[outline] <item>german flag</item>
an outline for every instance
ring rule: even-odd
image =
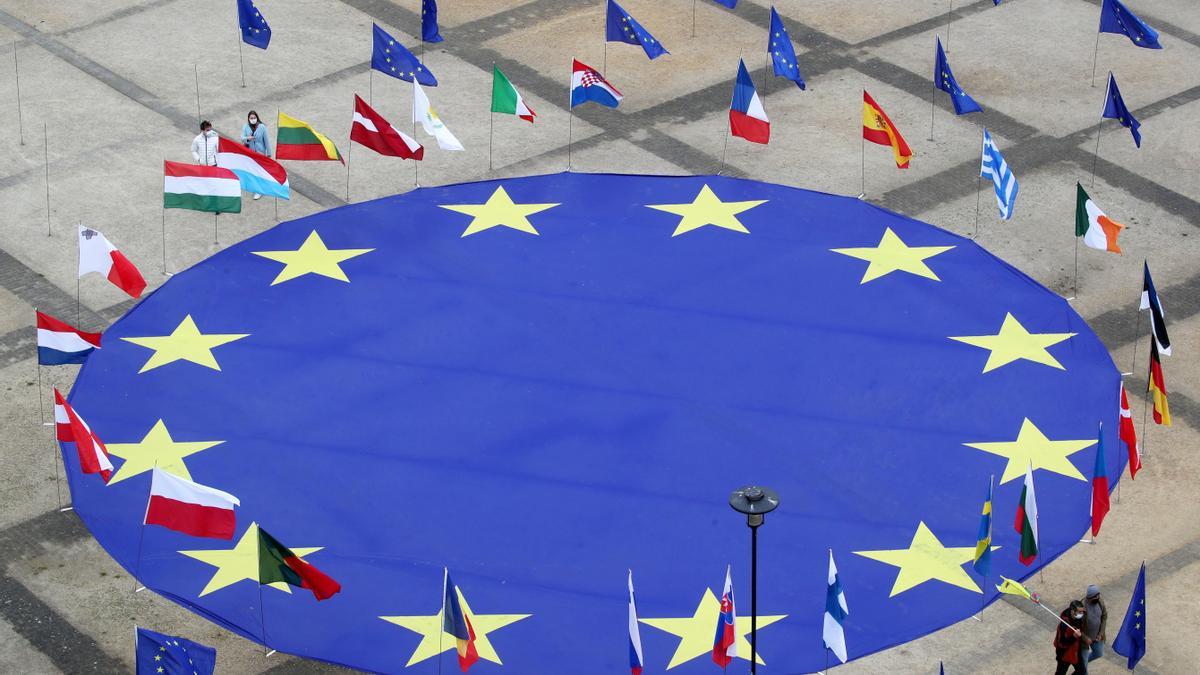
[[[1153,419],[1156,424],[1171,426],[1171,420],[1168,401],[1168,397],[1156,340],[1151,340],[1151,347],[1150,364],[1148,378],[1148,392],[1152,393],[1153,405]]]
[[[324,161],[344,161],[338,150],[332,141],[305,122],[280,112],[278,122],[276,159]]]
[[[883,110],[864,89],[863,124],[863,139],[881,145],[892,147],[897,167],[901,169],[907,168],[913,153],[899,132]]]
[[[283,582],[297,587],[306,588],[312,591],[317,600],[327,599],[341,590],[340,584],[301,558],[270,535],[260,526],[258,530],[259,539],[258,545],[259,575],[258,579],[260,584]]]

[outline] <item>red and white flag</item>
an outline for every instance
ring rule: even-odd
[[[193,536],[226,539],[233,539],[236,524],[234,508],[240,505],[239,500],[231,494],[181,478],[156,467],[152,471],[152,480],[144,524],[161,526]]]
[[[1120,416],[1119,437],[1127,447],[1129,455],[1129,463],[1130,478],[1134,479],[1142,465],[1141,460],[1140,449],[1125,388],[1122,382],[1121,387],[1121,401]]]
[[[82,279],[86,274],[94,272],[102,275],[133,298],[139,297],[146,286],[146,282],[138,270],[119,249],[110,243],[104,235],[93,229],[79,225],[78,230],[79,252],[78,276]]]
[[[106,484],[111,477],[113,469],[105,446],[85,422],[66,401],[60,392],[54,388],[55,400],[54,413],[56,425],[57,439],[63,442],[75,442],[77,449],[83,473],[99,473]]]
[[[358,96],[355,94],[355,110],[352,123],[351,140],[374,150],[383,155],[419,160],[423,159],[424,148],[414,139],[395,128]]]

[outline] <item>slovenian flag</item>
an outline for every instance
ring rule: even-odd
[[[36,319],[38,359],[38,365],[82,364],[93,350],[101,348],[101,334],[81,331],[60,320],[36,310]]]
[[[720,612],[715,633],[712,651],[712,658],[715,663],[723,668],[727,667],[737,655],[736,611],[731,578],[731,570],[728,565],[722,596],[720,602]]]
[[[729,113],[730,131],[734,135],[755,143],[768,144],[770,131],[768,118],[743,61],[739,60],[739,68],[735,84]]]
[[[106,449],[103,444],[86,423],[72,408],[59,391],[54,389],[55,401],[54,412],[57,440],[61,442],[75,442],[82,471],[88,474],[99,473],[106,484],[112,475],[113,468]]]
[[[629,605],[628,609],[629,631],[629,656],[631,675],[642,675],[644,662],[643,655],[632,580],[632,573],[630,569],[628,577]]]
[[[572,108],[590,101],[615,109],[624,96],[614,87],[595,69],[577,60],[573,60],[573,66],[570,91],[570,107]]]
[[[290,199],[290,187],[286,170],[277,162],[238,143],[222,137],[219,142],[216,158],[217,166],[231,170],[238,177],[242,190],[261,195],[285,199]]]
[[[80,225],[78,229],[78,278],[94,272],[100,274],[133,298],[139,298],[146,285],[145,280],[132,262],[99,231]]]
[[[152,471],[150,494],[143,524],[161,526],[193,536],[226,539],[232,539],[236,528],[235,507],[240,505],[239,500],[231,494],[181,478],[156,467]]]

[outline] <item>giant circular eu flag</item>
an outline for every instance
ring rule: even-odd
[[[109,482],[81,471],[72,445],[63,445],[76,509],[100,544],[148,587],[237,633],[282,651],[374,671],[428,673],[453,667],[460,640],[443,630],[469,621],[478,672],[609,674],[628,667],[631,625],[639,631],[647,672],[710,673],[727,567],[731,567],[737,659],[749,659],[749,539],[745,521],[726,504],[730,489],[768,483],[783,499],[759,533],[758,641],[763,672],[814,671],[826,662],[822,636],[831,549],[849,613],[841,620],[850,659],[901,643],[970,616],[995,597],[1000,576],[1023,578],[1076,544],[1088,523],[1092,476],[1099,470],[1115,485],[1126,451],[1117,438],[1120,378],[1103,344],[1064,300],[968,239],[852,198],[718,176],[672,177],[565,173],[421,189],[280,224],[177,275],[112,326],[79,375],[70,403],[106,444],[116,470]],[[233,539],[202,538],[143,522],[154,468],[239,498]],[[318,601],[307,580],[316,569],[340,585],[340,592]],[[1013,527],[1022,493],[1038,514],[1021,537]],[[638,621],[629,619],[631,569]]]

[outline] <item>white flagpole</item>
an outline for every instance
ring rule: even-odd
[[[243,41],[240,29],[239,28],[238,37],[238,45],[239,59],[241,74],[241,87],[246,88],[245,77],[244,64],[243,49],[242,45]]]
[[[571,152],[572,130],[573,122],[572,88],[573,82],[573,70],[572,72],[571,79],[569,79],[568,86],[568,109],[569,113],[568,134],[568,142],[567,146],[568,150],[568,160],[567,171],[570,172],[571,168],[571,161],[572,157]]]
[[[980,199],[982,173],[981,170],[977,173],[977,187],[976,194],[977,198],[976,203],[975,226],[975,230],[972,239],[977,241],[979,233]],[[982,158],[984,138],[982,134],[986,132],[981,130],[981,169],[982,167]]]
[[[947,14],[947,41],[944,46],[944,49],[947,54],[950,53],[950,42],[951,26],[953,6],[953,0],[949,0]]]
[[[51,220],[50,197],[49,171],[48,152],[48,124],[44,122],[44,158],[45,180],[46,208],[47,236],[51,236]]]
[[[934,123],[936,102],[937,80],[939,73],[935,72],[934,77],[931,81],[931,117],[930,136],[928,140],[934,141]],[[937,70],[937,37],[935,34],[935,71]],[[947,25],[949,32],[949,21]],[[949,34],[948,39],[949,42]]]
[[[448,587],[448,567],[444,567],[444,574],[442,598],[441,612],[439,617],[441,624],[438,628],[439,637],[438,656],[438,673],[441,675],[442,670],[443,636],[445,632],[444,628],[446,615],[446,599]]]
[[[1095,87],[1095,76],[1098,58],[1098,49],[1100,37],[1100,26],[1102,22],[1104,6],[1101,2],[1100,17],[1098,21],[1097,33],[1095,43],[1093,61],[1093,66],[1091,80],[1091,86]]]
[[[23,119],[21,107],[21,99],[19,81],[19,69],[17,51],[17,41],[14,36],[13,46],[14,60],[14,73],[19,131],[20,144],[24,146]]]
[[[42,398],[43,387],[40,360],[38,350],[37,341],[35,338],[34,345],[34,361],[37,372],[38,380],[38,388],[37,395],[39,403],[39,421],[42,425],[46,424],[45,419],[44,402]],[[35,331],[38,310],[34,306],[35,318]]]
[[[1109,86],[1112,81],[1112,72],[1110,71],[1109,85],[1106,85],[1105,106],[1102,110],[1100,118],[1097,127],[1097,135],[1093,163],[1090,187],[1094,188],[1095,184],[1096,171],[1098,162],[1098,152],[1100,145],[1100,141],[1104,116],[1104,111],[1107,107],[1107,103],[1109,95]]]

